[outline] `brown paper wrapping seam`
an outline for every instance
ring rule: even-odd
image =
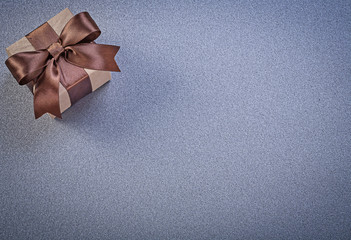
[[[91,82],[92,90],[93,92],[111,79],[111,73],[107,71],[101,71],[88,69],[84,69],[89,76]],[[55,16],[46,22],[53,28],[58,35],[59,35],[66,24],[73,16],[70,10],[66,8]],[[34,47],[31,44],[25,36],[7,48],[6,49],[7,54],[9,57],[19,52],[31,51],[35,51]],[[63,85],[59,82],[59,101],[61,114],[63,112],[71,106],[70,98],[67,91]],[[49,113],[52,118],[55,118],[55,116]]]

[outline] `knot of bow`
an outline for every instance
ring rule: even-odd
[[[34,85],[34,108],[35,118],[38,118],[47,112],[61,118],[59,99],[59,83],[63,75],[61,72],[60,62],[65,61],[78,67],[106,71],[120,71],[114,58],[119,49],[119,46],[100,44],[92,42],[102,33],[88,12],[82,12],[72,17],[62,30],[57,42],[52,43],[47,49],[42,49],[34,51],[22,52],[15,54],[8,58],[5,63],[13,75],[21,86],[33,81]]]

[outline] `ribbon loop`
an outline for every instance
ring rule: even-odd
[[[16,54],[12,56],[5,61],[6,66],[7,66],[12,74],[20,85],[25,85],[31,81],[35,81],[36,79],[41,73],[47,64],[47,60],[49,55],[48,51],[44,50],[37,50],[39,51],[21,52]]]
[[[89,43],[93,41],[98,38],[101,33],[100,29],[99,29],[94,20],[93,20],[88,12],[81,12],[69,20],[62,31],[60,37],[61,43],[63,47],[75,44],[82,42]]]

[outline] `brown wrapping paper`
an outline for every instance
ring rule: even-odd
[[[94,91],[100,87],[111,79],[111,73],[107,71],[102,71],[87,69],[83,69],[87,73],[87,77],[83,79],[77,79],[74,84],[68,86],[64,86],[61,82],[59,88],[59,99],[60,109],[61,113],[67,109],[74,103],[89,93]],[[54,30],[58,36],[66,24],[73,16],[70,10],[67,8],[46,22],[50,31]],[[34,33],[38,28],[30,33],[13,44],[5,49],[9,57],[19,52],[32,51],[37,50],[31,41],[28,40],[30,34]],[[87,85],[86,81],[89,81],[89,90],[84,92],[81,90]],[[27,86],[32,90],[32,85]],[[49,113],[52,118],[56,117]],[[90,84],[91,86],[91,92],[90,89]]]

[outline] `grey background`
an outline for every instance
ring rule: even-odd
[[[29,1],[0,1],[1,22],[0,133],[0,239],[351,239],[351,139],[350,135],[351,103],[351,1],[84,1]],[[74,14],[88,10],[103,32],[97,42],[120,45],[121,49],[116,58],[122,72],[112,74],[112,81],[83,99],[63,114],[63,120],[53,120],[46,116],[34,121],[32,97],[27,88],[18,85],[5,66],[6,55],[5,48],[65,8],[69,7]]]

